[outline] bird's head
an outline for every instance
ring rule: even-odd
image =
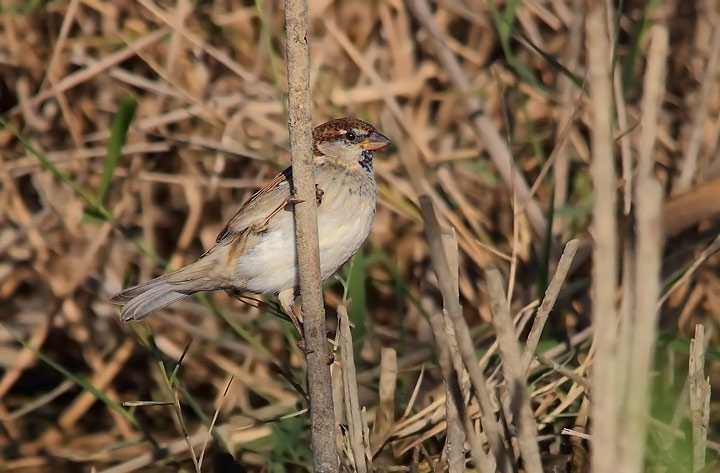
[[[390,144],[390,140],[375,129],[372,125],[354,118],[339,118],[325,123],[316,127],[313,131],[314,151],[315,155],[329,157],[347,166],[358,165],[369,171],[372,171],[372,159],[375,151],[384,148]]]

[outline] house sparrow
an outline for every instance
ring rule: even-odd
[[[111,302],[123,305],[121,315],[122,321],[139,320],[152,312],[191,294],[203,291],[226,290],[245,290],[260,294],[278,293],[278,300],[302,335],[301,325],[292,308],[298,284],[296,249],[294,227],[291,167],[279,174],[245,203],[220,233],[214,246],[192,264],[142,284],[124,290],[110,298]],[[376,186],[372,163],[374,152],[389,145],[390,141],[371,125],[355,118],[339,118],[318,126],[313,131],[315,170],[318,200],[317,208],[321,273],[323,282],[337,271],[360,247],[368,236],[376,208]]]

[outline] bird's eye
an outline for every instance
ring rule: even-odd
[[[347,140],[352,141],[354,141],[356,138],[356,134],[353,132],[347,132],[345,136]]]

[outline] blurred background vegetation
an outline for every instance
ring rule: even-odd
[[[307,471],[311,465],[303,356],[295,346],[295,331],[271,299],[238,300],[220,292],[174,304],[140,323],[123,324],[107,297],[124,287],[193,261],[214,243],[216,235],[241,204],[288,163],[283,2],[264,0],[0,0],[0,470],[5,471],[196,471],[204,459],[203,471]],[[459,291],[466,321],[492,391],[503,385],[483,271],[497,266],[506,278],[518,335],[523,341],[566,241],[577,237],[588,248],[593,204],[590,140],[593,106],[588,95],[584,0],[432,0],[427,2],[442,38],[431,34],[409,2],[386,0],[363,2],[312,0],[310,6],[311,85],[314,124],[343,115],[367,120],[392,139],[394,147],[377,155],[375,166],[380,196],[376,220],[366,247],[325,286],[330,339],[335,337],[338,306],[346,306],[352,323],[360,407],[366,407],[374,466],[385,471],[443,471],[445,460],[444,390],[428,316],[443,307],[418,207],[418,194],[430,194],[442,225],[455,228],[459,249]],[[689,341],[698,323],[706,325],[705,375],[717,383],[720,286],[716,213],[720,210],[720,167],[716,148],[720,134],[720,7],[717,1],[630,0],[607,3],[616,109],[614,129],[620,235],[634,228],[626,199],[641,130],[641,103],[651,85],[658,101],[653,172],[664,188],[663,304],[658,323],[646,460],[648,471],[692,471],[693,442],[687,386]],[[528,382],[546,471],[587,471],[588,370],[592,357],[591,262],[580,251],[537,347],[547,363],[535,363]],[[466,98],[475,98],[512,153],[513,165],[532,190],[531,200],[518,198],[515,181],[502,178],[472,124]],[[651,29],[656,25],[669,34],[665,81],[647,82]],[[708,463],[718,458],[718,405],[709,404]],[[458,60],[468,91],[456,87],[457,74],[438,59],[437,40]],[[547,231],[541,232],[522,212],[531,202],[540,206]],[[200,459],[211,423],[213,439]],[[467,399],[469,411],[477,420],[476,402]],[[339,405],[338,422],[348,425]]]

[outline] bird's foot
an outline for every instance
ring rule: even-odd
[[[313,352],[308,350],[305,338],[301,334],[301,338],[297,341],[296,346],[306,355]]]

